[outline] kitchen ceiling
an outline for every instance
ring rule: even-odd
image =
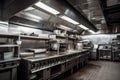
[[[83,29],[75,25],[60,18],[58,17],[61,15],[66,15],[72,19],[79,22],[80,20],[80,24],[83,23],[83,25],[87,26],[87,27],[96,31],[96,27],[98,29],[98,33],[108,33],[108,29],[111,33],[114,27],[116,31],[116,26],[120,25],[119,24],[120,22],[120,9],[119,4],[120,6],[120,0],[66,0],[62,1],[58,0],[40,0],[42,2],[60,12],[60,14],[58,15],[54,15],[42,9],[41,9],[36,5],[34,5],[38,0],[30,1],[32,0],[27,0],[24,2],[24,0],[4,0],[5,5],[4,6],[3,8],[7,9],[3,11],[5,15],[2,17],[9,18],[10,18],[14,15],[12,14],[18,13],[15,16],[16,16],[28,19],[34,21],[38,22],[39,23],[49,23],[51,22],[55,27],[55,25],[58,26],[58,24],[63,24],[61,25],[67,26],[71,28],[76,29],[81,33],[83,30]],[[22,6],[17,4],[17,8],[16,5],[13,3],[19,3],[24,5],[21,7],[19,6]],[[26,10],[21,10],[26,8],[32,6],[32,8],[26,9]],[[35,17],[38,19],[33,19],[30,15]],[[22,11],[23,12],[17,13],[18,11]],[[95,28],[90,27],[92,26],[95,26]],[[59,4],[63,4],[62,6]],[[80,15],[78,14],[79,12],[80,14]],[[117,27],[117,31],[118,29],[118,27]],[[26,3],[27,1],[27,4],[24,3]],[[7,14],[8,12],[9,14]],[[10,13],[9,12],[10,10]],[[6,15],[8,16],[5,16]],[[84,17],[81,17],[82,16]],[[79,17],[81,18],[78,18]]]
[[[49,22],[53,23],[54,27],[56,25],[58,28],[60,24],[61,25],[67,26],[73,29],[73,31],[76,30],[80,33],[83,32],[84,29],[83,28],[78,26],[78,24],[82,24],[85,28],[86,25],[88,28],[89,30],[89,28],[95,31],[97,30],[92,23],[88,21],[84,14],[84,13],[81,12],[80,15],[77,10],[74,11],[75,8],[69,8],[69,5],[65,5],[69,3],[67,2],[62,2],[62,0],[60,4],[59,1],[60,0],[50,0],[52,1],[47,0],[43,0],[43,3],[44,3],[49,6],[52,6],[54,9],[55,10],[60,13],[57,15],[53,13],[53,15],[51,12],[43,10],[42,8],[41,10],[41,6],[38,5],[38,3],[42,5],[44,5],[40,3],[39,2],[35,4],[34,4],[30,7],[28,7],[28,8],[21,11],[15,15],[15,16],[23,18],[33,21],[40,23],[44,23],[45,24]],[[67,20],[62,18],[64,17],[65,18],[70,18],[69,21],[65,21]],[[73,21],[74,23],[76,20],[77,23],[77,24],[75,23],[74,25]],[[63,3],[63,6],[60,5]],[[45,5],[43,8],[46,7]],[[54,4],[54,5],[51,4],[55,3]],[[77,22],[77,21],[81,21],[79,22]],[[11,20],[13,20],[12,18]],[[65,16],[66,15],[68,16]]]
[[[101,7],[99,3],[99,0],[67,0],[69,3],[81,13],[92,23],[96,26],[95,27],[100,31],[97,32],[102,31],[104,31],[99,33],[106,33],[107,29],[106,21],[105,20]]]
[[[102,8],[104,15],[105,16],[108,27],[110,33],[120,33],[120,26],[119,28],[120,24],[120,0],[99,0],[100,2],[100,4]]]
[[[59,24],[66,26],[67,26],[73,29],[73,30],[78,29],[78,31],[82,31],[82,29],[80,28],[76,28],[76,26],[71,23],[68,22],[63,20],[60,18],[50,14],[44,12],[38,9],[32,7],[31,9],[28,8],[16,14],[15,16],[20,17],[33,21],[40,23],[47,24],[50,26],[48,27],[53,27],[51,26],[58,27],[58,29],[60,25]],[[38,17],[42,19],[40,20],[36,20],[35,16],[39,16]],[[52,26],[48,24],[53,23]],[[29,14],[35,15],[31,17],[31,15],[30,15]]]

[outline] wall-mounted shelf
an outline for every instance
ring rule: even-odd
[[[13,57],[15,58],[12,58],[8,60],[9,59],[1,60],[0,63],[4,63],[13,61],[17,61],[21,59],[17,57]]]
[[[21,35],[20,34],[20,38],[23,39],[31,39],[44,40],[49,40],[49,38],[45,38],[41,37],[33,36]]]
[[[0,33],[0,39],[3,38],[5,38],[5,41],[3,40],[0,41],[1,42],[0,47],[0,62],[6,62],[11,60],[12,59],[20,58],[19,57],[19,45],[16,44],[16,41],[19,40],[19,35],[18,34],[8,33]],[[10,55],[8,54],[11,53]]]
[[[5,38],[12,38],[19,37],[19,35],[10,33],[0,33],[0,37]]]
[[[20,45],[12,44],[3,44],[5,45],[0,45],[0,47],[18,47]]]
[[[12,38],[19,37],[23,39],[34,39],[45,40],[49,40],[49,38],[41,37],[34,36],[22,35],[9,33],[0,33],[0,37],[3,38]]]

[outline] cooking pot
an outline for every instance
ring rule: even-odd
[[[54,33],[57,34],[61,34],[61,30],[54,30]]]
[[[83,44],[81,43],[76,43],[76,49],[78,50],[82,50],[83,48]]]
[[[60,45],[58,44],[60,43],[52,43],[51,45],[51,49],[54,50],[58,50]]]

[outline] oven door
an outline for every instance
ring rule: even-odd
[[[17,80],[17,68],[10,68],[12,69],[8,69],[0,71],[0,80]]]

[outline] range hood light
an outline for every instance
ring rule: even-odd
[[[76,25],[80,24],[76,21],[66,16],[59,16],[60,18],[65,20]]]
[[[85,30],[88,30],[88,28],[81,24],[82,25],[78,25],[79,27]]]
[[[22,14],[27,16],[38,20],[42,20],[42,18],[33,14],[29,13],[22,13]]]
[[[39,2],[35,4],[36,6],[44,10],[45,10],[50,13],[56,15],[60,13],[60,12],[52,8],[41,2]]]
[[[30,11],[36,9],[32,7],[28,7],[28,8],[23,11]]]
[[[93,34],[95,34],[95,32],[91,30],[88,31],[91,32]]]
[[[69,31],[73,30],[73,29],[63,25],[60,25],[59,28],[61,29],[65,29],[63,30]]]

